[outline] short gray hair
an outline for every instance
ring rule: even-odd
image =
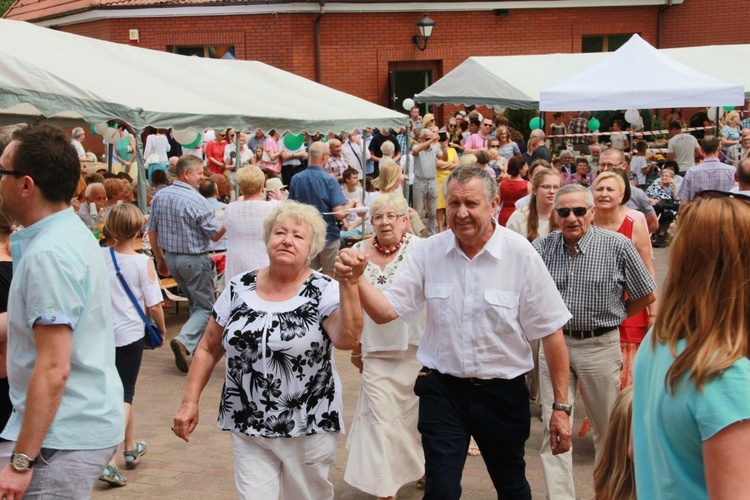
[[[540,141],[544,141],[546,136],[543,130],[541,129],[535,129],[531,131],[530,136],[531,137],[537,137]]]
[[[448,189],[449,185],[452,180],[462,184],[470,181],[475,178],[481,179],[483,186],[485,195],[487,202],[491,204],[493,199],[497,196],[497,185],[485,168],[478,167],[475,163],[470,165],[460,166],[453,170],[443,185],[443,191],[444,197],[447,201],[448,195]]]
[[[316,207],[309,205],[289,200],[280,204],[273,210],[269,214],[264,221],[263,226],[263,241],[267,245],[270,238],[270,234],[273,227],[276,222],[281,222],[292,216],[299,221],[307,223],[309,227],[311,236],[310,247],[310,259],[314,258],[325,246],[327,226],[322,216]]]
[[[80,127],[76,127],[72,130],[71,135],[73,138],[77,138],[83,135],[85,135],[85,131]]]
[[[175,170],[175,174],[177,178],[182,177],[183,173],[190,172],[198,168],[203,169],[203,160],[195,155],[188,154],[180,157],[176,165]]]
[[[394,144],[390,141],[384,141],[380,148],[380,149],[384,156],[391,157],[395,154],[395,148]]]
[[[90,197],[94,189],[99,188],[100,188],[105,191],[105,195],[106,193],[106,189],[103,183],[95,183],[88,184],[85,191],[85,195],[87,198]]]
[[[370,213],[374,214],[384,207],[389,205],[395,209],[399,214],[406,215],[408,212],[408,204],[402,195],[395,193],[389,193],[387,194],[382,194],[373,200],[370,206]]]
[[[623,151],[619,149],[611,147],[601,152],[600,157],[604,157],[617,156],[619,163],[623,163],[627,160]]]
[[[554,194],[553,207],[557,210],[559,197],[567,194],[580,192],[584,194],[586,202],[588,208],[594,206],[594,202],[592,193],[589,189],[581,185],[575,184],[571,184],[562,187]]]

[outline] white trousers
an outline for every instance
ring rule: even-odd
[[[337,433],[326,433],[290,438],[277,438],[249,437],[232,431],[232,443],[234,454],[235,482],[240,499],[267,500],[287,499],[304,500],[316,500],[333,499],[333,485],[328,479],[329,470],[335,459]]]

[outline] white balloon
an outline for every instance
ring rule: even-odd
[[[101,122],[94,125],[94,130],[95,130],[97,134],[102,135],[106,132],[108,127],[106,122]]]
[[[415,102],[412,98],[408,98],[403,100],[402,105],[405,110],[409,111],[415,106]]]
[[[119,131],[112,127],[107,127],[102,135],[105,141],[109,144],[116,144],[120,139]]]
[[[640,115],[638,111],[639,110],[635,110],[631,109],[626,111],[624,116],[626,121],[631,124],[635,123],[638,119]]]
[[[173,135],[174,139],[180,144],[190,144],[196,140],[198,133],[193,127],[189,127],[184,130],[174,130]]]
[[[717,108],[715,107],[711,107],[707,109],[707,115],[708,115],[710,120],[715,120]]]

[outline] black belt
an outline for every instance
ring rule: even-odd
[[[423,367],[418,376],[425,376],[430,373],[434,373],[438,376],[442,378],[455,383],[466,384],[474,386],[493,386],[510,383],[522,379],[525,381],[525,375],[521,375],[513,379],[484,379],[471,377],[463,378],[442,373],[438,371]]]
[[[605,334],[617,329],[617,327],[602,327],[592,330],[563,330],[563,334],[569,336],[573,338],[582,340],[583,339],[598,337]]]

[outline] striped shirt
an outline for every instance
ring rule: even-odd
[[[158,233],[158,245],[166,252],[181,254],[196,255],[209,252],[211,248],[211,238],[215,237],[221,230],[222,224],[215,216],[215,212],[204,197],[199,194],[197,190],[188,184],[176,179],[172,185],[157,192],[152,200],[151,211],[149,219],[149,230]]]
[[[698,192],[705,190],[710,190],[729,191],[734,185],[735,181],[734,177],[736,169],[733,166],[722,163],[715,157],[708,157],[700,164],[694,167],[687,172],[681,185],[678,195],[680,199],[689,202],[693,200]]]
[[[616,328],[627,316],[624,292],[632,299],[644,297],[656,289],[656,284],[649,273],[631,241],[620,234],[592,226],[576,244],[576,255],[572,256],[560,230],[536,240],[533,244],[547,267],[568,309],[574,317],[562,328],[573,330],[592,330],[604,327]]]

